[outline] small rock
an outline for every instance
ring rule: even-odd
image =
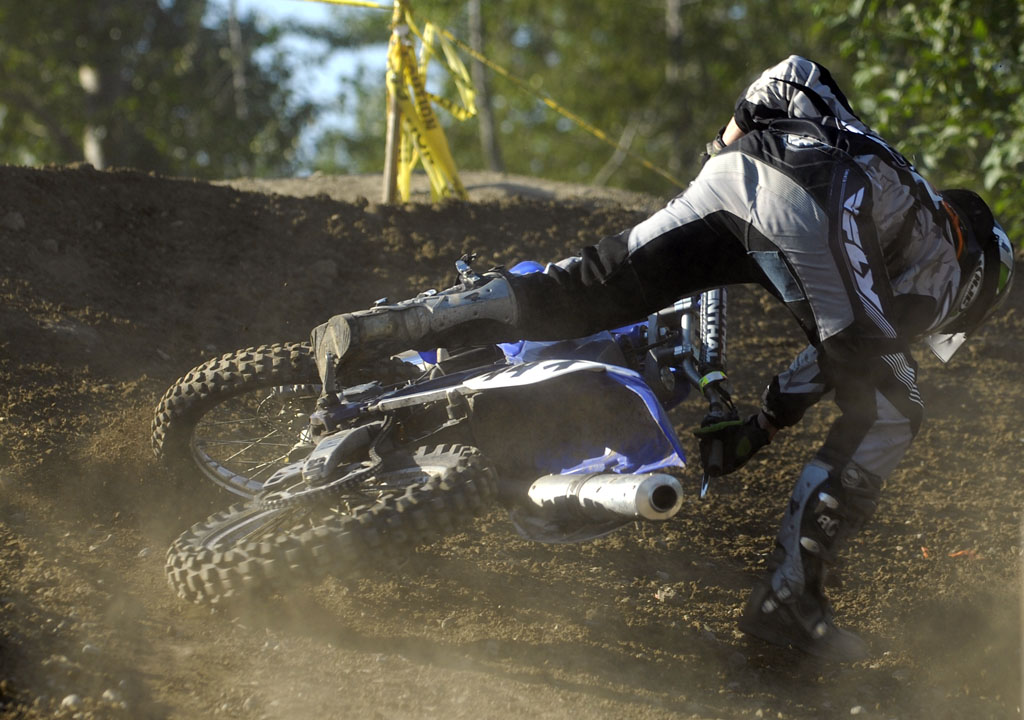
[[[150,549],[148,547],[144,547],[138,552],[137,557],[139,558],[143,558],[147,557],[150,553]]]
[[[69,672],[79,667],[76,663],[72,662],[66,655],[52,655],[41,662],[42,666],[47,667],[53,666],[66,672]]]
[[[655,598],[662,602],[667,602],[676,597],[677,591],[670,586],[666,585],[658,589],[655,593]]]
[[[858,705],[850,708],[850,715],[860,715],[865,713],[865,707]]]
[[[106,702],[113,704],[121,704],[123,701],[123,696],[119,691],[111,689],[106,689],[102,694],[101,698]]]
[[[82,648],[82,655],[97,655],[101,653],[101,649],[92,644],[85,644]]]
[[[93,552],[104,545],[112,539],[112,534],[108,534],[106,537],[94,544],[89,546],[88,551]]]
[[[83,704],[82,698],[76,694],[71,694],[63,698],[60,705],[61,709],[65,709],[75,711],[81,708]]]

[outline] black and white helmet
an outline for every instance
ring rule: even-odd
[[[1009,238],[984,201],[974,192],[962,189],[951,189],[940,192],[950,216],[961,274],[959,288],[948,315],[925,341],[940,360],[947,362],[961,345],[983,325],[1008,297],[1014,274],[1014,253]]]

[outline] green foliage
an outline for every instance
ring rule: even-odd
[[[894,140],[928,178],[939,187],[962,186],[977,190],[989,201],[1011,237],[1024,238],[1024,208],[1019,201],[1024,187],[1024,6],[1016,2],[1001,1],[982,3],[967,0],[909,3],[858,0],[852,3],[820,3],[820,9],[831,18],[832,29],[844,38],[841,52],[856,65],[851,92],[868,122],[883,135]]]
[[[83,159],[86,134],[95,139],[105,164],[128,166],[190,176],[208,177],[292,172],[297,165],[295,145],[299,130],[313,117],[313,106],[295,102],[288,84],[291,73],[275,44],[281,35],[277,29],[259,30],[252,19],[240,19],[241,38],[249,59],[245,65],[245,108],[241,111],[235,101],[227,18],[223,8],[208,7],[206,0],[141,0],[136,2],[49,0],[43,3],[4,3],[0,8],[0,162],[17,163],[69,162]]]

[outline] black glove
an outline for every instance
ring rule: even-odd
[[[700,427],[693,432],[699,441],[702,465],[710,475],[724,475],[733,472],[741,467],[761,448],[771,441],[770,432],[761,428],[757,419],[757,414],[753,414],[745,422],[738,419],[721,420],[713,418],[706,418]],[[709,468],[714,441],[721,441],[721,468]]]
[[[702,167],[712,157],[718,154],[721,150],[725,148],[724,137],[725,126],[723,126],[713,140],[707,144],[704,151],[700,155],[700,163]]]

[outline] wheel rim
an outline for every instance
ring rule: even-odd
[[[220,404],[201,418],[194,428],[190,441],[191,455],[205,476],[225,489],[247,498],[252,497],[273,473],[288,462],[287,457],[308,427],[309,415],[320,387],[308,385],[254,390],[243,393]]]

